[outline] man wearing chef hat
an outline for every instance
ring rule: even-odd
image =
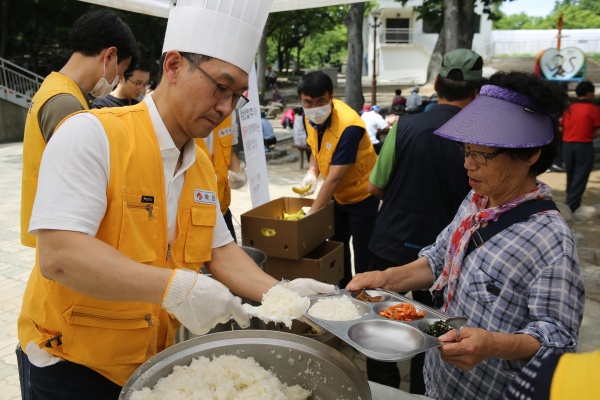
[[[118,399],[121,387],[140,364],[172,344],[180,321],[194,334],[204,334],[217,324],[233,318],[242,326],[249,326],[248,316],[241,306],[241,300],[229,292],[257,301],[277,280],[263,272],[233,241],[219,210],[215,172],[207,155],[194,145],[194,139],[205,137],[235,109],[245,105],[248,75],[273,0],[191,1],[179,0],[169,16],[163,51],[162,77],[158,88],[138,105],[78,113],[62,122],[45,150],[29,231],[38,236],[37,259],[27,286],[18,323],[19,341],[26,353],[22,364],[23,394],[38,399]],[[334,292],[335,287],[306,278],[285,283],[288,288],[303,295]],[[211,271],[213,279],[197,273],[203,264]]]

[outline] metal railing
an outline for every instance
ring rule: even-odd
[[[45,78],[0,57],[0,97],[17,104],[28,107],[34,94],[35,94]]]

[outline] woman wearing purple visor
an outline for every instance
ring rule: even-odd
[[[551,165],[558,148],[558,120],[568,105],[568,99],[558,86],[528,74],[499,72],[490,77],[489,84],[482,87],[480,96],[434,133],[457,143],[457,150],[465,153],[464,165],[472,190],[466,197],[453,220],[436,239],[435,243],[421,250],[418,261],[385,270],[357,274],[347,287],[351,291],[366,288],[384,288],[400,292],[429,288],[442,310],[451,316],[466,316],[468,321],[458,337],[453,329],[440,337],[443,346],[427,353],[424,372],[427,395],[436,399],[498,399],[515,376],[525,365],[552,352],[575,352],[578,346],[578,334],[583,314],[584,290],[575,244],[570,230],[552,200],[551,189],[535,178]]]

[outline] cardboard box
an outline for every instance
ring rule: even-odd
[[[283,211],[291,214],[296,213],[304,207],[310,207],[313,203],[314,199],[282,197],[255,208],[241,215],[242,244],[262,250],[268,257],[275,257],[292,260],[299,260],[333,235],[333,200],[322,209],[297,221],[283,220]]]
[[[326,241],[323,243],[300,260],[297,261],[273,257],[267,257],[264,270],[270,275],[277,279],[285,279],[292,280],[298,278],[310,278],[331,284],[336,284],[343,278],[344,260],[344,253],[343,242]]]

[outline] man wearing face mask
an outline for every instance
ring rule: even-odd
[[[377,213],[379,200],[370,194],[368,188],[369,176],[377,158],[363,121],[357,112],[341,101],[334,98],[333,83],[330,77],[322,71],[315,71],[306,75],[299,81],[298,90],[304,110],[307,134],[307,143],[311,148],[310,167],[302,182],[302,186],[311,185],[306,195],[314,193],[319,175],[323,176],[324,182],[309,212],[314,212],[322,208],[333,198],[334,202],[334,234],[330,240],[344,242],[344,276],[338,285],[344,288],[352,277],[352,262],[349,241],[352,236],[354,259],[354,269],[356,273],[367,271],[369,264],[369,256],[368,245]]]
[[[133,57],[137,56],[138,48],[133,34],[128,26],[116,15],[106,10],[96,10],[83,15],[76,20],[70,34],[70,43],[73,54],[60,71],[51,73],[44,81],[32,100],[25,124],[23,148],[23,163],[21,213],[21,244],[30,247],[36,247],[36,238],[28,232],[32,208],[37,189],[39,168],[43,152],[55,129],[59,122],[72,113],[90,108],[95,97],[107,96],[119,81],[119,77],[128,67]]]

